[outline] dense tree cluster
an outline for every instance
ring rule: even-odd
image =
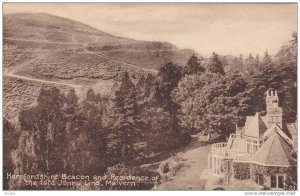
[[[204,67],[204,71],[198,72],[187,72],[179,82],[177,87],[172,92],[173,101],[180,106],[179,118],[181,126],[185,128],[191,132],[216,133],[227,136],[235,130],[235,126],[243,123],[244,119],[243,117],[249,115],[253,115],[258,111],[265,111],[265,92],[270,88],[276,89],[279,93],[281,105],[283,109],[283,117],[285,122],[294,122],[296,118],[297,99],[296,92],[296,67],[297,63],[296,48],[296,42],[297,36],[294,34],[290,44],[281,48],[277,55],[273,59],[266,51],[261,62],[258,55],[254,58],[251,53],[248,58],[244,59],[242,55],[238,58],[234,58],[230,56],[219,57],[217,54],[213,53],[210,59],[206,59],[198,60],[198,66]]]

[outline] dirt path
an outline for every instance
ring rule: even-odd
[[[19,65],[18,65],[13,69],[7,69],[7,67],[4,71],[4,76],[14,78],[31,81],[36,82],[44,83],[49,84],[63,85],[73,87],[71,88],[79,89],[83,87],[82,85],[77,85],[64,82],[57,81],[53,81],[44,79],[41,79],[35,78],[29,75],[20,75],[16,74],[17,71],[33,62],[36,59],[32,59],[26,63]]]
[[[33,78],[32,76],[20,75],[16,74],[16,71],[23,67],[25,67],[29,62],[20,66],[17,66],[17,68],[12,70],[8,69],[5,69],[4,74],[4,76],[9,77],[21,79],[31,81],[45,83],[55,84],[60,85],[64,85],[69,86],[76,89],[82,89],[84,86],[81,85],[71,84],[67,82],[61,81],[54,81],[43,79]],[[86,50],[84,51],[87,53],[88,53],[104,58],[108,59],[113,62],[118,63],[119,63],[130,66],[135,68],[140,69],[144,71],[151,72],[156,74],[157,72],[158,71],[154,70],[143,68],[133,64],[129,63],[122,62],[117,60],[114,60],[102,55]],[[23,39],[5,38],[3,38],[8,40],[25,41],[31,42],[46,43],[64,44],[69,45],[76,45],[85,46],[87,45],[76,43],[66,43],[56,42],[33,40]],[[98,40],[97,36],[94,42],[95,42]]]
[[[47,80],[42,79],[34,78],[31,76],[21,75],[17,75],[13,73],[4,73],[4,76],[9,77],[20,79],[36,82],[51,84],[53,84],[69,86],[76,89],[77,88],[81,88],[84,86],[72,84],[64,82],[53,81]]]
[[[202,145],[198,142],[194,142],[189,145],[187,150],[182,153],[183,160],[183,167],[179,169],[176,173],[176,175],[169,180],[164,182],[158,186],[158,190],[203,190],[206,180],[201,177],[202,173],[207,169],[207,160],[208,154],[211,148],[211,145]]]

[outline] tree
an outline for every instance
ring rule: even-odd
[[[66,144],[65,135],[65,120],[63,112],[63,106],[64,96],[56,87],[48,89],[41,89],[37,101],[37,106],[31,108],[27,110],[21,110],[19,117],[20,127],[22,131],[18,143],[18,147],[12,153],[12,160],[14,167],[14,174],[26,174],[51,173],[59,173],[64,171],[63,162],[63,152]],[[12,188],[17,187],[31,189],[34,187],[28,187],[24,186],[24,182],[9,183]]]
[[[145,123],[147,126],[147,130],[146,134],[147,140],[147,148],[149,152],[158,152],[178,147],[180,143],[181,144],[187,142],[188,144],[188,138],[184,138],[180,136],[184,135],[180,133],[173,125],[172,117],[169,112],[164,111],[162,108],[156,107],[152,107],[147,110],[146,114]],[[187,139],[187,141],[184,140]]]
[[[134,84],[130,80],[127,72],[124,72],[122,78],[121,83],[111,99],[110,108],[111,112],[110,119],[110,125],[108,139],[108,152],[112,158],[111,162],[114,163],[121,161],[122,163],[131,164],[133,159],[136,155],[135,154],[134,144],[137,140],[139,138],[140,121],[138,114],[137,99],[136,90]]]
[[[159,69],[159,72],[157,77],[151,90],[152,97],[155,102],[156,105],[164,108],[169,111],[172,110],[173,102],[172,104],[171,93],[172,91],[177,85],[182,76],[181,72],[179,67],[171,62],[169,62]]]
[[[255,95],[252,99],[253,110],[260,111],[265,110],[265,97],[264,93],[270,88],[276,89],[278,91],[280,103],[279,103],[283,109],[283,120],[286,122],[294,122],[296,118],[297,98],[297,93],[296,83],[297,73],[294,66],[289,65],[285,64],[281,64],[277,66],[270,65],[265,67],[258,73],[251,78],[251,83],[249,87],[250,94]]]
[[[282,45],[280,49],[275,56],[275,63],[282,64],[288,64],[291,66],[297,66],[297,34],[293,34],[292,37],[291,41],[290,39],[290,44]]]
[[[253,74],[253,70],[255,69],[254,66],[254,59],[251,53],[250,52],[249,56],[245,61],[245,68],[248,74]]]
[[[257,69],[258,68],[260,67],[260,58],[258,54],[257,54],[254,60],[254,65]]]
[[[76,113],[75,112],[78,106],[78,101],[79,99],[77,95],[76,94],[74,89],[70,89],[68,93],[67,93],[65,97],[65,102],[64,100],[65,104],[64,107],[65,111],[64,112],[68,114]]]
[[[209,133],[218,133],[226,136],[235,130],[235,124],[240,120],[239,116],[246,113],[249,108],[249,104],[244,99],[248,96],[245,92],[247,88],[247,84],[241,75],[231,75],[219,77],[219,74],[211,73],[207,73],[201,76],[193,75],[184,77],[178,84],[178,88],[174,90],[173,98],[175,102],[181,106],[181,109],[179,117],[181,125],[191,132],[194,133],[200,132]]]
[[[264,54],[264,56],[262,60],[262,62],[263,66],[267,66],[271,64],[272,62],[271,56],[269,55],[267,49]]]
[[[37,106],[25,111],[21,111],[19,119],[22,131],[24,132],[28,132],[27,136],[32,137],[35,144],[36,152],[35,152],[40,158],[37,164],[39,169],[44,172],[58,172],[63,170],[62,166],[61,168],[63,158],[61,152],[63,151],[65,142],[65,130],[64,117],[62,107],[63,107],[64,95],[56,88],[55,87],[48,89],[41,89],[39,95],[37,99]],[[25,134],[22,136],[26,137]]]
[[[189,139],[189,135],[184,134],[186,133],[182,130],[178,122],[178,115],[179,105],[175,103],[172,99],[171,94],[173,90],[177,87],[178,82],[182,76],[180,68],[176,65],[170,62],[160,68],[159,72],[153,84],[147,106],[143,111],[142,115],[144,124],[147,131],[147,137],[148,149],[152,150],[167,149],[177,146],[177,147],[184,142]]]
[[[208,70],[213,73],[224,75],[225,73],[224,71],[222,62],[220,61],[218,55],[215,53],[213,53],[212,56],[209,61],[208,66]]]
[[[105,152],[106,150],[105,135],[103,125],[104,104],[100,98],[100,95],[95,95],[94,91],[90,89],[87,93],[87,97],[75,111],[76,111],[67,123],[66,132],[67,146],[64,152],[64,165],[65,170],[69,172],[74,174],[87,175],[102,175],[105,169],[106,163],[106,156]]]
[[[184,73],[185,74],[194,74],[200,72],[200,73],[205,71],[204,67],[202,67],[200,61],[194,53],[189,59],[185,68]]]
[[[139,108],[142,109],[145,105],[150,95],[151,91],[151,89],[155,80],[155,77],[153,75],[149,74],[146,77],[142,76],[138,81],[136,85],[137,98],[138,100]]]
[[[19,134],[16,129],[14,125],[9,122],[5,117],[3,120],[3,188],[4,190],[8,190],[9,188],[9,182],[7,178],[6,179],[6,175],[10,173],[14,173],[14,170],[12,157],[12,153],[18,146],[18,142]]]
[[[291,38],[290,43],[289,50],[292,57],[294,66],[297,66],[297,53],[298,49],[297,44],[298,43],[297,34],[295,31],[292,35],[292,40]]]

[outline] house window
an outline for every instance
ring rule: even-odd
[[[263,185],[264,183],[264,178],[262,174],[258,174],[257,178],[258,177],[257,183],[258,182],[259,185]]]
[[[257,141],[253,141],[253,154],[257,151],[258,147],[258,142]]]
[[[280,175],[276,178],[278,178],[278,188],[284,188],[284,176]]]
[[[253,154],[258,150],[259,146],[259,142],[255,140],[252,140],[248,139],[247,142],[247,152],[251,154]]]
[[[271,175],[271,188],[277,188],[277,180],[276,175],[274,176],[275,175]]]
[[[277,174],[275,175],[271,175],[271,188],[284,188],[284,176],[282,175]]]

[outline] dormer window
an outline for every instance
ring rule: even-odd
[[[247,153],[253,154],[258,150],[260,146],[258,141],[257,140],[247,139]]]

